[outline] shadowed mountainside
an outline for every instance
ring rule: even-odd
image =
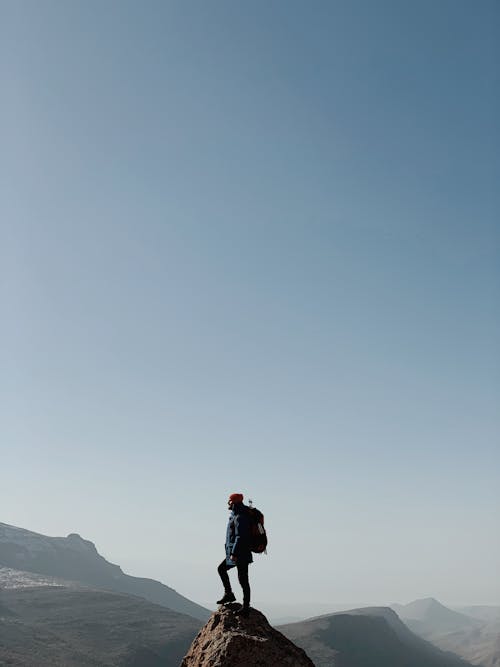
[[[375,607],[355,610],[323,616],[298,623],[280,626],[279,630],[307,652],[317,667],[387,667],[391,665],[399,667],[464,667],[471,667],[469,663],[452,654],[446,653],[413,634],[390,608]]]
[[[0,665],[31,667],[109,667],[120,665],[127,667],[178,667],[200,626],[200,622],[189,616],[176,613],[140,598],[103,591],[73,588],[43,586],[36,588],[25,588],[0,589]]]

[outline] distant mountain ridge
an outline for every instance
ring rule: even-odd
[[[94,587],[141,597],[177,612],[189,615],[203,621],[207,620],[211,612],[181,595],[171,588],[155,580],[130,576],[124,573],[118,565],[110,563],[99,554],[94,544],[74,533],[64,537],[50,537],[0,522],[0,566],[78,582]]]
[[[433,598],[426,598],[416,600],[406,605],[394,604],[390,606],[407,624],[411,629],[418,628],[420,632],[431,631],[440,633],[450,631],[455,631],[463,629],[469,629],[481,626],[481,621],[458,611],[454,611],[445,606]]]
[[[454,610],[471,617],[487,622],[496,621],[500,621],[500,605],[474,605],[470,606],[453,608]]]
[[[394,611],[387,607],[368,607],[336,613],[278,627],[282,633],[307,652],[317,667],[472,667],[470,663],[453,654],[444,652],[411,632],[398,617]]]

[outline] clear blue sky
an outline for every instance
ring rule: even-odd
[[[256,600],[391,602],[430,594],[450,602],[500,602],[499,573],[499,278],[499,3],[442,0],[437,2],[3,2],[0,9],[1,400],[0,404],[1,520],[48,534],[80,533],[131,573],[157,577],[197,601],[209,601],[220,593],[215,566],[222,556],[228,493],[240,489],[264,509],[270,533],[270,553],[251,570]]]

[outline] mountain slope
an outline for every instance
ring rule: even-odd
[[[486,605],[474,605],[472,606],[456,608],[455,611],[457,611],[468,616],[487,622],[500,621],[500,606]]]
[[[390,608],[367,608],[333,614],[279,627],[282,633],[307,652],[317,667],[424,667],[470,667],[470,664],[451,654],[445,653],[412,633]]]
[[[392,608],[405,623],[414,631],[421,635],[427,635],[440,634],[448,632],[477,628],[481,626],[481,621],[456,611],[449,609],[433,598],[427,598],[414,601],[405,605],[393,604]]]
[[[449,609],[431,597],[423,600],[417,600],[407,605],[393,605],[393,609],[397,611],[409,629],[422,638],[432,643],[441,649],[453,652],[472,663],[484,667],[493,667],[500,666],[500,618],[497,607],[487,607],[469,608],[469,614],[463,610],[457,611]]]
[[[140,598],[103,591],[61,586],[55,587],[47,586],[0,589],[0,665],[31,667],[109,667],[119,665],[126,667],[177,667],[199,629],[200,622],[189,616],[176,613]]]
[[[108,562],[97,551],[95,545],[76,534],[71,534],[66,537],[49,537],[27,530],[0,523],[0,566],[6,567],[79,582],[95,587],[142,597],[152,602],[181,613],[187,614],[204,621],[211,615],[209,611],[177,593],[176,591],[155,580],[125,575],[119,566]]]
[[[452,651],[475,665],[479,665],[482,667],[500,667],[500,624],[486,624],[483,628],[456,632],[432,637],[432,643],[444,650]]]

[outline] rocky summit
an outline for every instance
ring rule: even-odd
[[[241,605],[235,603],[220,607],[210,618],[194,640],[188,653],[181,662],[181,667],[274,667],[278,665],[292,667],[315,667],[302,648],[298,647],[277,630],[271,627],[265,616],[257,610],[251,608],[248,618],[237,615]]]

